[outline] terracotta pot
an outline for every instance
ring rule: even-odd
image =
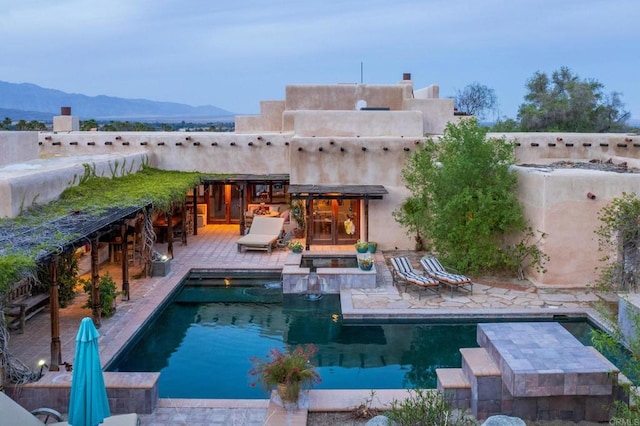
[[[299,397],[300,387],[300,383],[278,383],[276,389],[279,396],[283,403],[297,403]]]

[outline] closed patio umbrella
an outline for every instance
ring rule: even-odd
[[[91,319],[87,317],[82,319],[76,339],[76,346],[71,387],[68,422],[72,426],[95,426],[103,422],[105,418],[110,416],[110,412],[104,380],[99,358],[98,341],[99,334]]]

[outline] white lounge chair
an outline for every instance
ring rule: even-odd
[[[39,409],[32,412],[28,411],[4,393],[0,391],[0,424],[5,425],[34,426],[41,426],[46,424],[36,416],[50,417],[54,419],[57,423],[46,423],[48,425],[60,425],[58,426],[68,425],[68,422],[62,422],[62,416],[57,411],[50,409]],[[101,425],[108,426],[136,426],[140,425],[140,420],[135,413],[118,415],[107,417]]]
[[[419,273],[414,270],[408,258],[406,257],[392,257],[390,260],[393,267],[392,274],[394,285],[399,285],[399,281],[404,281],[405,285],[405,293],[408,284],[412,284],[424,289],[435,291],[437,294],[439,291],[440,285],[439,281],[428,276]],[[418,293],[420,299],[422,294]]]
[[[250,228],[248,234],[240,238],[237,242],[237,248],[239,253],[243,247],[247,250],[265,250],[269,253],[271,253],[273,247],[280,236],[284,225],[284,218],[263,216],[255,216]]]
[[[472,293],[473,284],[470,278],[464,275],[451,272],[446,270],[442,264],[433,256],[428,255],[421,258],[420,262],[427,275],[437,280],[442,284],[451,288],[451,297],[453,297],[453,290],[457,288],[463,289]]]

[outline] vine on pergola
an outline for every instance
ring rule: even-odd
[[[75,178],[69,185],[78,184],[64,191],[58,199],[45,205],[36,205],[28,209],[15,218],[0,219],[0,364],[5,370],[5,376],[14,383],[25,383],[37,378],[34,372],[8,352],[9,335],[4,314],[9,292],[22,279],[36,280],[37,264],[46,263],[52,255],[61,254],[77,241],[87,236],[87,229],[97,230],[102,226],[108,226],[111,221],[120,219],[122,214],[134,212],[149,207],[154,210],[166,211],[174,207],[184,205],[186,192],[202,182],[203,173],[159,170],[143,165],[137,173],[130,170],[123,176],[115,177],[119,165],[115,164],[111,178],[96,176],[94,167],[85,164],[85,175]],[[121,164],[122,171],[126,165]]]

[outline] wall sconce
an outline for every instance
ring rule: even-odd
[[[590,192],[587,193],[587,198],[591,200],[595,200],[596,199],[596,195]]]

